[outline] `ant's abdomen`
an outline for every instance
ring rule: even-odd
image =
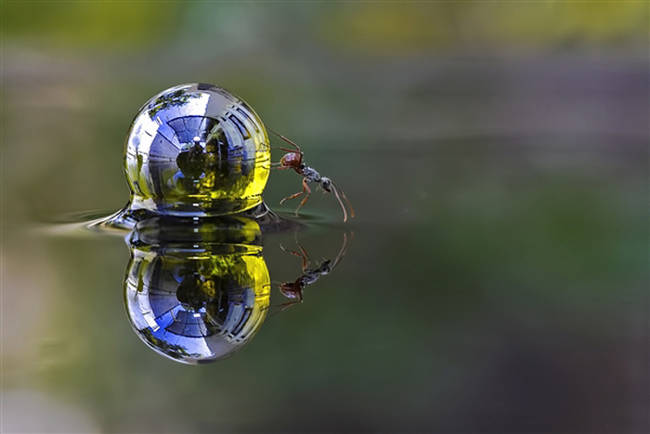
[[[283,166],[299,168],[299,165],[301,161],[301,157],[300,154],[294,153],[288,153],[281,157],[281,163]]]
[[[165,90],[145,103],[133,121],[126,144],[125,161],[126,176],[131,190],[130,211],[146,210],[154,213],[183,216],[214,216],[241,212],[260,204],[270,169],[270,150],[268,136],[260,118],[244,101],[221,88],[205,84],[185,84]]]

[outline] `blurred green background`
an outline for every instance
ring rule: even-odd
[[[648,432],[648,75],[648,5],[647,1],[413,2],[69,2],[3,1],[2,6],[2,376],[2,432],[269,432],[348,431],[500,432]],[[314,258],[335,256],[345,227],[356,233],[348,254],[337,270],[306,290],[304,304],[268,319],[252,342],[230,359],[196,368],[167,361],[144,346],[131,330],[123,306],[122,283],[129,253],[121,237],[53,236],[51,223],[75,212],[119,209],[129,197],[122,170],[123,143],[130,123],[141,104],[161,90],[185,81],[215,83],[246,99],[268,125],[302,143],[309,163],[344,187],[359,214],[353,225],[343,226],[334,200],[316,195],[304,212],[310,226],[298,238]],[[267,236],[264,253],[273,280],[293,280],[300,272],[298,261],[278,248],[293,245],[293,234]],[[264,197],[275,210],[279,199],[301,188],[295,174],[273,173]],[[284,301],[274,292],[271,303]]]

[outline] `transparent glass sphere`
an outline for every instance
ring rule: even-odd
[[[153,97],[142,107],[132,123],[126,144],[125,159],[126,176],[131,192],[130,211],[146,210],[157,214],[183,216],[215,216],[240,212],[259,205],[270,172],[270,149],[268,136],[260,118],[244,101],[221,88],[207,84],[185,84],[168,89]]]

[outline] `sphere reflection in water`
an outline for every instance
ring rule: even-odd
[[[241,347],[252,338],[265,319],[269,307],[270,281],[260,244],[241,244],[241,241],[260,239],[252,228],[260,229],[253,221],[245,221],[229,231],[237,242],[233,244],[219,243],[204,243],[194,240],[154,243],[150,234],[168,231],[153,228],[159,224],[145,224],[135,230],[130,239],[131,257],[125,281],[125,300],[130,321],[140,338],[154,350],[177,361],[193,364],[213,361],[227,356]],[[195,238],[206,229],[200,226],[186,229]],[[176,232],[183,226],[176,224]],[[237,221],[246,219],[232,217]]]
[[[131,125],[125,151],[125,170],[131,193],[131,200],[126,212],[147,211],[151,213],[180,216],[213,216],[237,213],[260,205],[270,169],[270,150],[268,136],[260,117],[244,101],[221,88],[206,84],[185,84],[168,89],[153,97],[142,107]]]

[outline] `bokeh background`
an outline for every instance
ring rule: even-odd
[[[310,431],[543,432],[648,432],[648,216],[649,21],[647,1],[306,2],[6,1],[2,2],[2,432],[306,432]],[[353,225],[343,226],[333,198],[315,195],[302,220],[310,223],[298,238],[315,259],[336,255],[344,228],[356,232],[347,257],[335,271],[307,289],[304,304],[269,318],[252,342],[230,359],[199,367],[177,365],[146,348],[129,328],[122,299],[122,283],[129,252],[121,237],[67,232],[51,223],[71,219],[71,213],[119,209],[129,197],[122,169],[123,144],[130,122],[142,103],[161,90],[185,81],[214,83],[229,89],[254,107],[266,124],[303,144],[308,162],[343,186],[359,213]],[[292,280],[300,271],[297,259],[282,253],[278,244],[293,245],[292,233],[265,238],[265,256],[273,280]],[[264,197],[276,210],[280,198],[300,189],[297,175],[273,173]]]

